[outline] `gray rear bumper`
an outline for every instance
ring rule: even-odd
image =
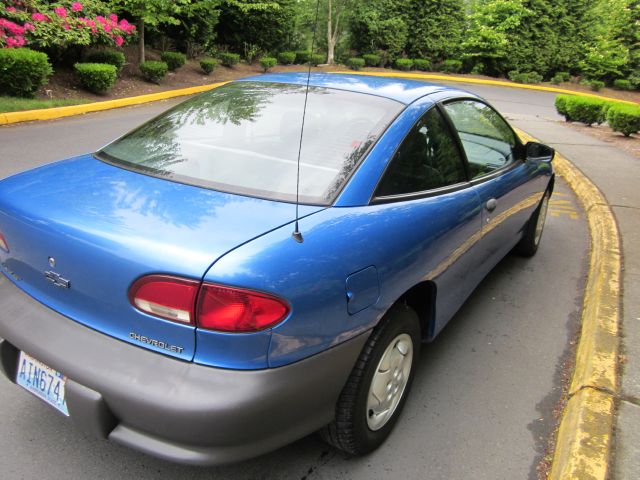
[[[0,362],[5,375],[15,382],[18,351],[22,350],[68,376],[67,402],[71,419],[86,431],[164,459],[192,464],[209,465],[233,462],[268,452],[313,432],[332,420],[337,399],[369,334],[364,334],[317,355],[285,367],[255,371],[241,371],[212,368],[181,361],[136,347],[94,331],[56,313],[26,295],[0,274],[0,337],[5,339],[0,345]]]

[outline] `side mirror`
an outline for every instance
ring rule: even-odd
[[[553,148],[543,144],[535,142],[529,142],[525,145],[526,153],[526,159],[529,161],[535,161],[545,163],[551,163],[555,155],[555,151]]]

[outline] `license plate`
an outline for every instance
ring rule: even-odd
[[[39,398],[50,404],[65,415],[69,416],[68,410],[65,398],[65,389],[66,377],[62,374],[51,368],[34,358],[23,352],[20,352],[16,383]]]

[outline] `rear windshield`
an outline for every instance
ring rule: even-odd
[[[295,201],[298,153],[306,86],[252,82],[239,82],[224,86],[188,100],[98,151],[98,158],[149,174],[222,191],[284,201]],[[301,153],[299,194],[301,203],[329,205],[352,173],[363,155],[403,107],[399,102],[380,97],[332,89],[312,87],[309,91]]]

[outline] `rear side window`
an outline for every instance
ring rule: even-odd
[[[222,191],[282,201],[296,201],[297,162],[306,86],[257,82],[237,82],[219,88],[183,103],[102,149],[97,155],[100,159],[147,174]],[[377,96],[325,88],[311,87],[308,98],[300,165],[300,199],[301,203],[329,205],[355,169],[364,154],[405,105],[398,102]]]
[[[471,100],[466,100],[446,104],[444,108],[458,132],[469,163],[470,178],[478,178],[504,167],[513,162],[516,143],[514,134],[508,125],[495,110],[483,103]]]
[[[467,181],[462,160],[456,145],[442,116],[436,108],[432,108],[416,123],[402,143],[391,162],[378,187],[376,197],[414,193],[445,187]]]

